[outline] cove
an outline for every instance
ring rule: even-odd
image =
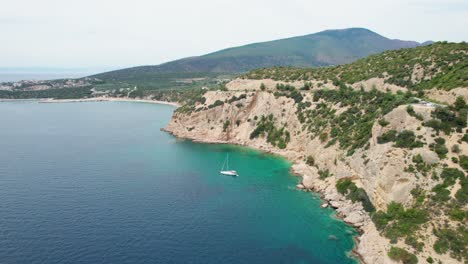
[[[178,139],[159,130],[169,122],[173,110],[173,106],[138,103],[119,102],[46,104],[34,102],[1,102],[0,107],[0,228],[2,235],[0,242],[0,258],[3,263],[315,263],[357,263],[348,256],[354,245],[355,230],[334,217],[334,210],[321,208],[318,195],[295,190],[299,178],[290,174],[290,164],[282,158],[239,146],[211,144],[200,144]],[[234,178],[218,174],[227,152],[232,166],[241,176]]]

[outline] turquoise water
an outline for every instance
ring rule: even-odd
[[[333,210],[320,208],[320,201],[316,195],[295,190],[299,178],[289,174],[290,164],[281,158],[236,146],[200,144],[179,140],[159,130],[168,123],[173,110],[172,106],[117,102],[94,103],[44,104],[32,102],[0,102],[0,263],[356,263],[347,256],[353,246],[354,230],[333,217]],[[240,177],[234,178],[217,174],[227,153],[230,153],[230,165],[240,173]]]

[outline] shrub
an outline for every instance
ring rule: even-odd
[[[226,132],[228,128],[230,125],[230,120],[226,120],[223,125],[223,132]]]
[[[382,136],[377,137],[377,142],[380,144],[382,144],[395,141],[397,133],[397,131],[395,130],[390,130],[381,135]]]
[[[402,130],[396,137],[395,142],[395,147],[406,148],[413,148],[422,147],[422,142],[418,141],[416,141],[416,137],[413,131],[406,130]]]
[[[210,109],[218,106],[224,105],[224,102],[219,100],[217,100],[212,104],[207,107],[210,108]]]
[[[458,144],[456,144],[452,146],[451,151],[454,153],[459,153],[461,150]]]
[[[388,256],[393,260],[398,261],[404,264],[416,264],[419,262],[418,261],[417,257],[413,254],[409,252],[404,249],[396,247],[391,247],[390,251],[388,252]]]
[[[332,176],[331,175],[328,169],[324,169],[326,170],[320,170],[318,171],[319,177],[321,180],[325,180],[323,179],[330,177],[328,176]]]
[[[309,156],[307,156],[306,160],[306,164],[310,166],[314,166],[315,164],[314,156],[313,158],[310,154]]]
[[[468,143],[468,133],[465,133],[461,140]]]
[[[464,221],[464,219],[468,217],[468,211],[466,211],[462,209],[458,208],[453,208],[449,213],[450,218],[453,220],[460,221],[460,222]]]
[[[347,198],[354,202],[356,202],[360,201],[367,212],[374,212],[375,208],[371,202],[367,194],[364,189],[360,188],[358,188],[350,179],[344,178],[346,179],[341,179],[337,181],[336,186],[337,189],[341,194],[346,195]]]
[[[353,186],[355,187],[355,185],[350,179],[344,178],[346,179],[341,179],[336,183],[336,187],[339,193],[344,194],[346,194],[347,190]]]
[[[468,202],[468,178],[466,177],[465,177],[460,180],[461,187],[457,192],[455,195],[455,197],[457,200],[461,205],[466,205]]]
[[[262,116],[260,122],[258,123],[256,128],[252,131],[250,135],[250,139],[254,139],[260,136],[266,135],[267,139],[267,142],[282,149],[286,148],[286,147],[290,140],[290,135],[288,131],[283,127],[279,129],[275,127],[274,119],[272,113],[268,117]]]
[[[405,240],[405,243],[410,246],[414,248],[416,251],[421,252],[424,246],[424,243],[418,241],[418,239],[413,236],[407,236]]]
[[[323,142],[327,141],[328,137],[328,133],[324,132],[320,134],[319,138],[321,142]]]
[[[398,238],[407,236],[413,233],[419,229],[420,225],[428,221],[428,215],[426,211],[421,209],[411,208],[405,209],[401,203],[391,202],[387,207],[387,213],[380,211],[376,213],[371,217],[376,226],[379,230],[384,231],[384,235],[391,240],[392,244],[393,243],[397,242]]]
[[[433,151],[438,154],[439,158],[443,159],[444,158],[445,158],[448,151],[447,147],[445,145],[445,141],[444,139],[439,137],[435,139],[435,143],[429,145],[429,148]]]
[[[457,111],[459,111],[467,107],[466,104],[466,103],[463,97],[462,96],[458,96],[456,99],[455,104],[454,102],[453,108]]]
[[[424,161],[421,155],[420,154],[416,154],[418,155],[413,156],[412,161],[415,163],[423,163]]]
[[[460,179],[464,178],[464,173],[461,171],[455,168],[443,168],[443,169],[440,175],[441,178],[444,179],[444,183],[445,183],[448,185],[452,185],[454,184],[456,179],[458,178]]]
[[[441,122],[441,121],[436,119],[432,119],[422,124],[425,126],[433,128],[436,132],[443,131],[447,133],[447,134],[450,133],[450,126]]]
[[[378,211],[372,215],[372,220],[378,230],[383,230],[392,219],[387,213],[380,211]]]
[[[386,126],[391,122],[386,121],[388,120],[383,119],[379,119],[378,123],[380,123],[378,124],[384,127]]]
[[[467,232],[465,226],[462,226],[457,229],[438,229],[434,230],[434,233],[438,239],[434,244],[434,250],[439,254],[443,254],[447,252],[447,251],[451,251],[451,255],[460,260],[461,260],[462,256],[466,255],[466,246],[465,237]]]
[[[413,107],[412,105],[408,105],[407,107],[407,111],[410,116],[412,116],[421,121],[423,120],[423,117],[419,114],[415,112]]]
[[[442,184],[438,184],[432,188],[432,192],[436,193],[432,196],[432,199],[437,202],[445,202],[449,200],[450,198],[450,191],[446,189],[447,185]]]
[[[468,156],[463,155],[459,156],[459,158],[460,166],[466,171],[468,171]]]
[[[312,86],[311,83],[307,82],[305,82],[303,88],[302,86],[301,90],[310,90],[311,86]]]

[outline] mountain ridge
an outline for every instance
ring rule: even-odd
[[[277,66],[318,67],[349,63],[361,58],[384,51],[419,46],[424,44],[418,42],[387,38],[368,29],[362,28],[348,28],[344,29],[333,29],[305,35],[249,44],[223,49],[199,56],[194,56],[167,62],[157,65],[138,66],[92,75],[92,77],[117,80],[124,80],[129,77],[135,78],[139,75],[185,72],[235,73],[245,72],[257,68]]]

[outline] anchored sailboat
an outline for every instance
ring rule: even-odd
[[[233,170],[229,170],[229,158],[228,153],[221,169],[220,174],[231,176],[239,176],[237,172],[238,171]]]

